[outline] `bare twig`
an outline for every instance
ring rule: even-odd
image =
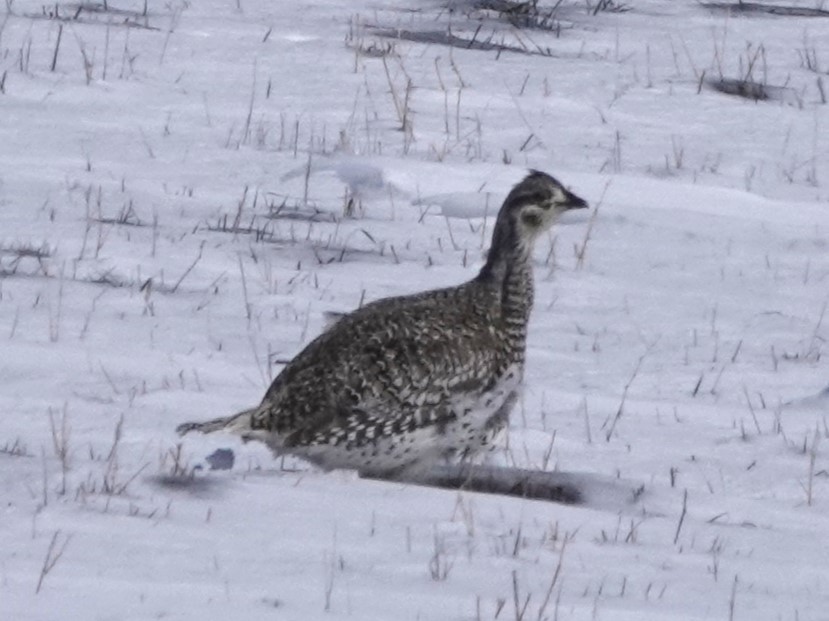
[[[734,621],[734,617],[736,604],[736,596],[738,581],[738,576],[735,574],[730,596],[729,605],[729,621]]]
[[[200,260],[202,256],[205,241],[202,241],[200,245],[198,254],[192,263],[185,271],[171,289],[170,292],[175,293],[181,284],[188,275],[195,267]]]
[[[607,181],[597,204],[590,216],[583,241],[580,247],[576,249],[576,257],[577,259],[576,268],[580,270],[583,266],[587,247],[595,221],[606,194],[612,182],[612,179]]]
[[[60,462],[61,466],[62,479],[60,493],[62,495],[66,493],[67,487],[67,475],[69,468],[69,439],[68,416],[67,405],[64,404],[58,426],[52,408],[48,409],[50,428],[53,444],[54,451]]]
[[[519,589],[517,576],[517,572],[513,569],[512,574],[513,597],[515,621],[523,621],[532,593],[528,593],[522,604],[519,595]]]
[[[254,61],[253,72],[253,80],[247,115],[244,126],[244,130],[242,134],[241,143],[246,144],[249,142],[251,129],[252,117],[254,109],[257,83],[257,63]]]
[[[807,487],[807,503],[810,507],[813,503],[813,489],[815,473],[815,468],[819,443],[820,441],[820,433],[816,429],[809,452],[809,467]]]
[[[564,539],[559,554],[558,562],[543,600],[538,610],[537,621],[541,621],[546,618],[545,613],[547,607],[551,599],[552,594],[561,574],[567,539]]]
[[[246,318],[249,324],[252,316],[251,309],[251,305],[249,301],[246,278],[244,267],[242,260],[241,254],[237,256],[238,260],[242,284],[244,302],[245,308]]]
[[[62,37],[63,23],[59,23],[57,38],[52,60],[50,70],[51,72],[55,72],[58,57],[59,49]]]
[[[688,492],[685,488],[683,498],[683,502],[681,514],[678,522],[673,542],[675,545],[678,541],[685,518],[687,514],[687,506]]]
[[[43,585],[45,578],[54,567],[63,554],[72,535],[65,535],[62,544],[58,545],[58,540],[62,531],[56,530],[52,537],[40,573],[36,588],[35,593],[39,593]]]
[[[615,428],[623,413],[624,407],[629,389],[636,378],[643,362],[653,346],[652,344],[639,358],[631,376],[624,388],[621,400],[615,416],[605,434],[606,440],[608,443],[613,435]],[[603,428],[607,426],[607,422],[601,427]]]

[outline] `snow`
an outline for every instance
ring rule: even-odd
[[[9,0],[0,15],[0,619],[482,619],[829,619],[829,375],[825,356],[829,331],[829,108],[821,102],[829,68],[829,19],[709,12],[695,1],[632,0],[628,12],[588,12],[586,2],[562,2],[560,32],[514,28],[461,2],[386,0],[143,2],[113,0],[107,9]],[[495,463],[563,471],[583,484],[592,502],[574,506],[365,481],[348,472],[325,473],[224,436],[176,438],[178,423],[228,414],[256,403],[279,368],[322,329],[330,312],[345,312],[370,299],[463,282],[481,265],[498,204],[529,166],[550,172],[592,203],[590,212],[568,215],[539,246],[524,395]],[[749,101],[708,89],[705,79],[743,77],[754,58],[753,79],[790,90],[783,101]],[[446,33],[543,53],[467,49],[381,38],[382,29]],[[210,470],[208,456],[230,448],[235,458],[230,469]],[[629,483],[646,487],[636,504],[618,491]],[[180,483],[196,467],[194,483]]]

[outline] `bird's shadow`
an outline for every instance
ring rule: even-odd
[[[632,481],[619,480],[588,473],[549,472],[509,467],[474,465],[470,464],[436,465],[413,472],[403,472],[391,477],[361,473],[362,478],[454,490],[467,491],[545,501],[568,505],[604,508],[634,506],[641,501],[645,492],[644,486]]]

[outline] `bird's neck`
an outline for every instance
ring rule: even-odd
[[[525,334],[527,322],[533,302],[534,292],[531,258],[533,244],[532,240],[519,237],[513,227],[500,226],[497,222],[487,260],[476,280],[491,286],[499,297],[501,315],[507,326],[521,327],[522,341]]]

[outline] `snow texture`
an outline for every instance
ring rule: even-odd
[[[693,0],[540,1],[536,18],[496,10],[507,3],[428,0],[199,1],[109,0],[106,4],[5,0],[0,13],[0,620],[276,619],[444,620],[829,620],[829,316],[829,20],[822,16],[709,9]],[[536,306],[531,320],[525,385],[504,444],[489,463],[566,473],[592,501],[580,506],[358,479],[352,472],[324,473],[224,435],[176,438],[176,424],[230,414],[257,403],[278,370],[336,316],[372,299],[464,282],[481,266],[499,201],[529,167],[549,172],[590,201],[591,209],[564,218],[536,252]],[[787,96],[757,100],[715,90],[711,80],[745,80]],[[646,491],[631,504],[628,486]]]

